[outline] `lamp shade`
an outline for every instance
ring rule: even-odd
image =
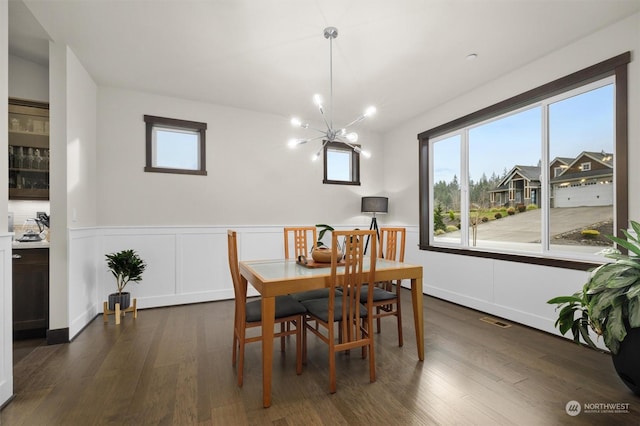
[[[361,212],[366,213],[388,213],[388,197],[362,197],[361,206]]]

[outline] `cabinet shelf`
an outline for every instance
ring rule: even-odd
[[[23,173],[25,172],[42,173],[49,173],[49,170],[41,169],[36,169],[18,168],[9,168],[9,172],[19,172]]]
[[[9,199],[30,200],[28,199],[43,200],[49,199],[49,167],[49,105],[45,103],[9,98],[9,124],[8,135],[9,157]],[[47,168],[37,168],[14,167],[16,165],[31,165],[35,158],[39,159],[34,164],[41,166],[43,161]]]

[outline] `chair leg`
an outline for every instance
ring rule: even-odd
[[[331,394],[335,393],[337,389],[336,378],[336,366],[335,353],[333,343],[332,341],[329,345],[329,385]]]
[[[281,346],[281,352],[285,352],[285,336],[283,336],[280,338]],[[289,327],[289,322],[287,322],[285,326],[285,323],[280,323],[280,329],[281,333],[284,333],[285,331],[285,327]]]
[[[232,366],[235,367],[236,363],[237,353],[238,337],[237,339],[236,329],[234,328],[233,342],[232,357]]]
[[[307,324],[306,319],[303,315],[303,319],[301,324],[302,330],[302,364],[305,365],[307,364],[307,332],[306,328]]]
[[[297,319],[295,323],[296,331],[296,372],[298,375],[302,374],[302,337],[303,323],[303,319],[301,315],[298,320]]]
[[[371,340],[372,338],[368,329],[368,323],[369,319],[362,319],[362,326],[366,331],[367,337]],[[367,346],[362,346],[362,359],[365,359],[367,356]],[[356,339],[360,340],[360,336],[361,332],[358,326],[358,336],[356,336]],[[373,324],[372,320],[370,324]]]
[[[378,316],[376,317],[377,333],[380,333],[381,331],[381,318]],[[379,315],[381,310],[381,309],[378,305],[376,308],[376,315]]]
[[[373,323],[372,318],[368,319],[367,330],[368,328],[367,336],[369,340],[368,349],[369,347],[369,362],[370,378],[370,382],[375,382],[376,380],[375,361],[374,340],[372,336],[371,337],[371,332],[373,328]]]
[[[244,334],[243,332],[243,336],[238,338],[239,342],[239,356],[237,372],[238,376],[238,386],[241,387],[243,386],[243,371],[244,363],[245,345]]]
[[[397,303],[396,308],[396,312],[398,332],[399,347],[403,346],[402,320],[402,316],[400,294],[400,282],[397,282],[396,285]]]

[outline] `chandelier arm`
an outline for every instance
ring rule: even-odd
[[[329,141],[328,140],[324,140],[322,145],[320,149],[318,150],[314,156],[315,158],[319,158],[320,155]]]
[[[324,122],[327,127],[327,129],[330,133],[332,130],[332,128],[330,124],[327,120],[325,115],[323,109],[320,109],[320,112]],[[325,132],[323,129],[322,132]]]
[[[305,129],[310,130],[312,130],[324,134],[322,135],[326,135],[326,130],[320,129],[314,127],[310,127],[310,126]]]
[[[343,128],[346,129],[351,126],[359,122],[364,120],[366,117],[365,115],[361,115],[355,119],[344,126]]]

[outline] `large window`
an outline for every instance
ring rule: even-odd
[[[360,185],[359,154],[351,147],[343,143],[337,142],[329,142],[324,145],[324,178],[323,183],[353,185]]]
[[[144,120],[146,124],[146,161],[145,172],[155,172],[189,174],[206,175],[206,149],[205,139],[207,124],[198,122],[145,115]]]
[[[600,251],[613,245],[604,235],[620,234],[619,228],[627,228],[627,96],[626,65],[631,57],[626,53],[439,127],[420,134],[420,188],[421,224],[420,247],[424,249],[552,265],[562,260],[562,265],[584,269],[594,262],[601,261]]]

